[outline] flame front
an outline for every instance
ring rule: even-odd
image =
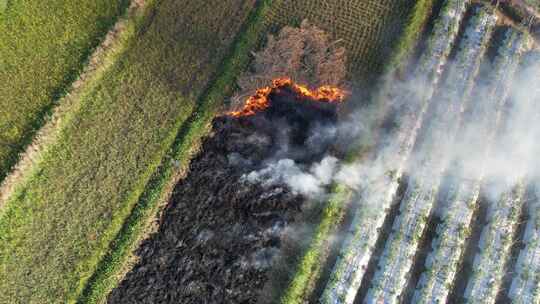
[[[269,97],[270,93],[275,89],[287,87],[291,88],[294,91],[301,97],[313,99],[320,102],[341,102],[345,99],[346,95],[345,91],[333,86],[322,86],[313,91],[306,86],[296,84],[291,78],[279,78],[272,81],[272,85],[257,90],[255,94],[248,99],[242,109],[238,111],[230,112],[229,115],[236,117],[253,115],[269,107],[270,102]]]

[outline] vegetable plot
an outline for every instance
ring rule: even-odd
[[[524,239],[527,245],[520,253],[518,259],[515,269],[515,276],[513,279],[509,293],[509,296],[514,303],[519,303],[523,304],[530,303],[538,303],[540,300],[540,199],[540,184],[535,185],[535,199],[531,201],[528,209],[531,216],[527,223]]]
[[[456,55],[456,63],[448,79],[449,83],[458,82],[462,72],[464,77],[468,78],[469,90],[472,86],[472,82],[477,74],[479,61],[484,55],[496,21],[489,11],[481,8],[472,19],[471,24],[467,29],[465,33],[466,38],[460,50]],[[439,301],[444,302],[449,292],[448,287],[452,283],[453,275],[449,276],[443,272],[448,268],[443,267],[450,260],[449,255],[452,255],[451,247],[442,247],[436,254],[432,254],[428,257],[427,266],[429,270],[422,274],[417,291],[415,293],[413,302],[421,303],[435,301]],[[450,230],[446,230],[447,227],[440,227],[437,231],[441,237],[450,237],[459,235],[449,227]],[[469,66],[467,58],[476,57],[476,63]],[[455,93],[468,89],[465,87],[456,87]],[[462,206],[458,210],[467,208],[467,206]],[[435,244],[441,240],[437,240],[433,243]],[[472,199],[476,200],[476,196]]]
[[[479,244],[480,249],[480,253],[476,255],[474,261],[473,274],[467,286],[465,293],[466,303],[495,303],[496,298],[502,283],[504,272],[505,261],[507,261],[513,241],[513,236],[517,227],[525,191],[525,184],[520,181],[515,188],[503,194],[496,204],[490,206],[489,217],[489,223],[483,230]]]
[[[480,192],[480,187],[482,180],[481,173],[477,176],[469,176],[462,174],[459,185],[452,185],[442,203],[445,208],[441,217],[443,222],[438,226],[436,231],[437,235],[432,244],[433,251],[428,255],[426,262],[426,271],[422,274],[413,299],[419,303],[438,301],[445,302],[450,291],[449,289],[455,277],[470,232],[469,228],[476,202]],[[507,95],[509,84],[509,73],[515,70],[523,42],[521,35],[510,29],[501,47],[492,74],[493,79],[484,98],[475,100],[485,100],[489,102],[474,102],[471,111],[476,125],[468,129],[466,124],[460,133],[462,137],[458,141],[461,146],[471,143],[480,136],[491,138],[488,142],[492,142],[495,135],[495,131],[498,119],[493,119],[499,115]],[[479,152],[484,155],[488,150]]]
[[[514,271],[515,275],[511,284],[509,294],[509,298],[515,303],[536,303],[540,302],[540,184],[537,179],[533,183],[533,192],[532,199],[528,202],[527,210],[529,217],[525,229],[523,241],[526,245],[519,254]],[[540,83],[540,73],[537,72],[540,68],[540,51],[528,53],[524,61],[524,70],[519,80],[526,78],[531,78],[533,83]],[[531,121],[538,121],[540,118],[540,90],[529,92],[528,91],[524,97],[534,106]]]
[[[505,262],[509,257],[512,240],[519,218],[525,193],[525,181],[521,177],[515,186],[507,185],[509,190],[504,193],[497,202],[490,203],[488,215],[488,224],[483,229],[479,245],[480,252],[474,257],[474,269],[465,292],[465,297],[468,303],[494,303],[503,279]],[[500,81],[496,82],[496,86],[490,99],[499,101],[499,109],[503,108],[514,75],[518,69],[520,57],[527,46],[527,37],[523,34],[510,29],[507,34],[507,39],[501,48],[501,59],[507,62],[500,74]],[[500,112],[496,121],[500,120]]]
[[[405,195],[401,202],[400,211],[401,215],[394,222],[393,231],[388,240],[379,265],[380,269],[376,272],[372,287],[368,293],[367,302],[381,302],[390,303],[397,302],[407,284],[407,280],[421,239],[426,228],[428,219],[435,202],[444,171],[450,158],[450,149],[459,127],[461,112],[464,102],[468,100],[468,96],[479,67],[480,61],[484,53],[492,31],[495,25],[496,19],[490,11],[485,9],[479,9],[468,28],[457,55],[456,63],[451,66],[449,75],[440,93],[434,101],[434,109],[432,118],[426,124],[425,131],[427,136],[419,143],[416,156],[411,163],[411,174]],[[440,138],[447,138],[443,143]]]
[[[376,166],[382,164],[398,164],[384,172],[374,169],[374,176],[370,176],[371,184],[362,190],[360,205],[354,216],[349,235],[345,241],[326,288],[321,298],[321,303],[352,303],[365,273],[381,228],[396,194],[405,164],[415,143],[418,133],[423,121],[423,117],[436,86],[439,81],[442,70],[447,61],[457,36],[460,23],[468,6],[469,1],[455,0],[450,0],[445,3],[440,15],[427,44],[426,50],[421,57],[419,66],[413,74],[411,82],[418,82],[424,90],[413,90],[403,91],[403,88],[414,88],[411,84],[393,86],[386,96],[391,96],[387,107],[400,107],[399,111],[401,116],[399,123],[389,147],[379,154],[373,162]]]

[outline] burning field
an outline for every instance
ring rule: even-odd
[[[0,79],[0,87],[0,181],[0,303],[258,303],[263,304],[540,303],[540,31],[539,0],[501,1],[489,0],[98,0],[0,1]]]
[[[327,86],[313,90],[296,84],[291,79],[275,79],[271,86],[260,89],[237,111],[215,118],[212,124],[212,134],[205,139],[200,153],[192,160],[188,176],[176,185],[169,204],[161,216],[158,231],[142,244],[137,253],[141,259],[109,297],[108,303],[255,303],[261,290],[267,281],[272,261],[280,254],[282,234],[306,206],[305,196],[279,179],[263,182],[253,179],[253,173],[263,171],[276,160],[285,160],[295,164],[295,168],[309,168],[330,154],[336,134],[320,139],[319,130],[331,128],[337,123],[339,105],[345,98],[345,93],[338,88]]]
[[[299,29],[285,28],[275,40],[272,36],[266,49],[254,55],[255,66],[239,83],[238,101],[248,91],[253,95],[231,112],[213,119],[211,135],[204,140],[201,152],[192,160],[188,175],[176,185],[170,201],[160,218],[159,229],[138,248],[139,261],[107,299],[112,303],[291,303],[540,303],[539,211],[539,172],[534,168],[538,154],[540,59],[537,42],[521,27],[509,26],[492,5],[475,1],[447,0],[440,3],[416,58],[398,73],[387,75],[370,102],[361,102],[343,111],[342,101],[356,98],[343,89],[344,50],[330,42],[322,31],[303,22]],[[291,237],[302,247],[293,254],[294,264],[277,265],[287,260],[287,238],[310,224],[307,240]],[[306,224],[304,214],[318,210],[317,222]],[[291,267],[284,278],[274,274],[276,269]]]

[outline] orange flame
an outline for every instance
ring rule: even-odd
[[[285,87],[289,87],[303,98],[310,98],[320,102],[328,102],[333,103],[342,102],[345,98],[346,92],[336,87],[330,86],[322,86],[314,90],[312,90],[306,86],[300,85],[295,83],[289,78],[279,78],[272,81],[272,85],[257,90],[255,94],[248,99],[242,109],[238,111],[230,112],[229,115],[236,117],[253,115],[269,107],[269,94],[275,89],[279,89]]]

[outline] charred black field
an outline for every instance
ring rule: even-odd
[[[170,201],[161,216],[158,231],[147,239],[136,252],[140,260],[108,298],[108,303],[255,303],[259,293],[267,281],[272,262],[280,254],[281,238],[285,228],[296,220],[303,209],[306,199],[280,183],[262,185],[248,181],[245,177],[248,173],[264,167],[268,161],[277,157],[294,160],[297,164],[307,166],[328,154],[333,142],[329,139],[323,144],[314,138],[317,129],[336,125],[338,104],[322,97],[304,95],[291,84],[283,84],[260,92],[250,99],[243,110],[215,118],[212,123],[212,133],[204,140],[201,151],[191,163],[188,175],[176,185]]]

